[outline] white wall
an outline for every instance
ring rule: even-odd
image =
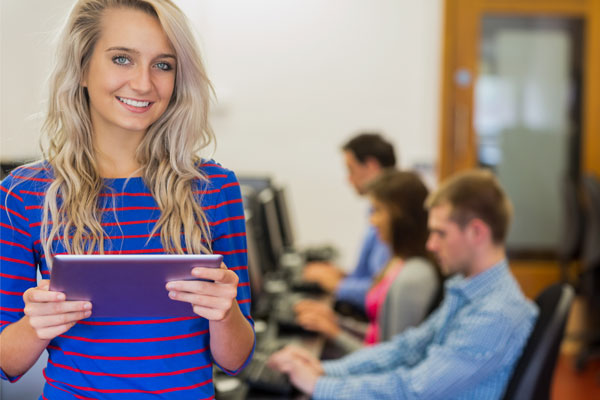
[[[237,172],[270,173],[289,188],[298,236],[302,244],[334,243],[342,250],[342,263],[350,265],[357,252],[366,218],[366,205],[347,185],[339,147],[352,134],[362,129],[382,130],[397,146],[403,167],[435,164],[438,118],[442,0],[176,0],[194,23],[219,102],[211,115],[218,142],[215,159]],[[0,160],[38,157],[37,142],[40,120],[29,117],[43,110],[45,78],[49,71],[52,52],[50,35],[72,4],[72,0],[0,0],[1,33],[0,94]]]

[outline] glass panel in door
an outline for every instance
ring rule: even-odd
[[[477,140],[477,154],[479,165],[493,169],[514,203],[514,217],[507,243],[509,251],[514,256],[527,254],[537,258],[542,254],[554,254],[559,239],[562,214],[562,186],[566,176],[579,176],[579,152],[581,117],[581,90],[583,21],[575,18],[512,16],[494,16],[483,17],[478,77],[475,86],[474,124]]]

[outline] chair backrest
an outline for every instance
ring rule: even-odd
[[[586,221],[584,233],[582,252],[582,269],[578,288],[586,302],[594,309],[600,308],[600,180],[596,175],[588,174],[582,179],[582,190]]]
[[[559,283],[546,288],[535,300],[539,308],[539,316],[522,354],[508,383],[503,400],[548,400],[554,371],[568,315],[574,296],[574,290],[570,285]]]
[[[583,239],[584,221],[584,213],[580,195],[579,182],[568,175],[562,182],[563,215],[562,219],[561,236],[557,251],[561,264],[566,265],[579,257],[581,252]]]
[[[419,325],[441,301],[443,290],[442,280],[438,271],[438,267],[429,260],[421,257],[411,257],[405,261],[402,269],[392,283],[387,292],[378,317],[380,341],[387,341],[397,334],[409,327]]]
[[[600,180],[594,175],[589,174],[584,177],[582,183],[582,188],[586,213],[585,214],[586,222],[582,253],[582,258],[584,269],[596,268],[600,267]]]

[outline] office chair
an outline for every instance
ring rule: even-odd
[[[584,345],[577,357],[575,366],[579,370],[583,370],[589,358],[596,358],[600,356],[600,235],[600,181],[596,176],[589,174],[582,179],[582,191],[586,214],[585,212],[586,223],[582,251],[582,269],[579,284],[579,289],[587,307],[587,317],[589,326]]]
[[[509,381],[503,399],[508,400],[548,400],[554,371],[568,315],[574,296],[574,290],[569,284],[558,283],[548,287],[537,297],[535,301],[539,308],[539,314],[538,319]]]
[[[566,283],[571,283],[570,267],[572,262],[580,257],[582,248],[584,225],[584,213],[581,198],[579,181],[567,175],[562,182],[563,200],[563,211],[561,232],[561,236],[557,251],[561,272],[561,280]]]
[[[590,299],[598,306],[600,302],[600,286],[598,286],[598,277],[600,266],[600,180],[592,174],[584,176],[582,183],[582,188],[586,213],[586,222],[582,251],[582,272],[581,287],[583,296],[590,296]]]

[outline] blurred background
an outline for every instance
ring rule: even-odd
[[[339,264],[353,267],[367,219],[367,205],[348,184],[340,146],[359,131],[378,131],[395,144],[401,168],[417,169],[432,188],[442,179],[461,169],[483,166],[494,170],[515,204],[515,217],[507,243],[513,269],[527,295],[534,297],[546,285],[562,279],[581,285],[591,256],[584,252],[586,214],[580,205],[587,201],[581,185],[585,179],[596,180],[600,173],[600,2],[596,0],[232,0],[175,0],[192,21],[217,98],[210,117],[217,137],[217,147],[204,153],[241,175],[269,175],[286,189],[298,243],[305,246],[327,243],[339,250]],[[38,142],[56,33],[71,7],[73,0],[0,0],[0,161],[5,169],[40,157]],[[578,354],[590,311],[583,299],[574,309],[568,327],[566,354]],[[597,377],[591,376],[592,391],[598,388]],[[559,365],[568,375],[572,370],[569,364]],[[572,389],[560,389],[574,398]],[[588,247],[600,248],[599,239]]]
[[[207,1],[179,0],[178,4],[192,20],[217,97],[211,118],[218,145],[212,155],[218,162],[240,174],[269,174],[287,188],[299,242],[305,244],[329,242],[339,248],[343,266],[352,263],[357,255],[367,214],[366,205],[346,182],[341,146],[351,136],[361,130],[380,131],[396,145],[402,167],[409,168],[417,165],[432,174],[437,154],[443,2],[312,0]],[[53,54],[53,36],[73,4],[73,0],[2,0],[1,131],[0,161],[5,162],[39,158],[38,138],[46,93],[46,78],[50,71]]]

